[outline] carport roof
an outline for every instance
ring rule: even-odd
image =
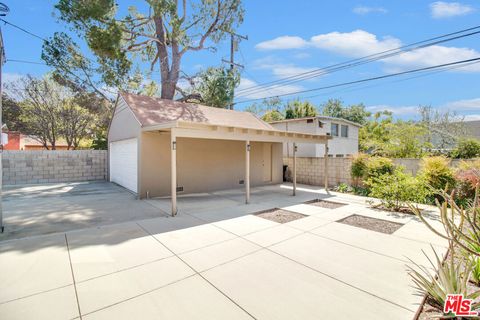
[[[132,111],[142,127],[147,127],[170,123],[177,121],[190,122],[211,125],[239,127],[244,128],[260,130],[276,130],[269,124],[259,119],[251,113],[204,106],[198,104],[186,103],[147,96],[122,92],[120,95]]]

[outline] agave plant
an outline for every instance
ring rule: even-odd
[[[475,283],[478,286],[480,286],[480,257],[476,255],[474,255],[468,252],[464,251],[464,256],[466,261],[470,264],[472,272],[472,276],[471,281]],[[480,253],[480,245],[476,244],[470,244],[470,249],[473,251]],[[472,238],[476,238],[477,236],[478,235],[472,234],[471,235]]]
[[[468,260],[471,264],[472,274],[472,280],[478,287],[480,284],[480,258],[472,255],[468,258]]]
[[[469,293],[468,286],[468,282],[471,275],[471,269],[469,264],[455,262],[453,256],[453,252],[450,252],[451,257],[444,263],[432,246],[435,257],[435,262],[430,259],[424,252],[434,271],[433,274],[431,269],[420,265],[411,260],[414,267],[408,265],[409,273],[412,278],[418,293],[422,295],[426,295],[429,303],[433,306],[443,310],[444,303],[448,294],[462,294],[465,298],[474,299],[480,296],[480,291]],[[478,304],[472,306],[477,309]]]

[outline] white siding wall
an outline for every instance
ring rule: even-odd
[[[358,153],[358,137],[359,127],[346,123],[341,120],[335,121],[324,119],[316,119],[311,123],[307,123],[307,120],[289,121],[271,124],[274,128],[285,131],[293,131],[314,134],[325,134],[331,132],[331,123],[339,123],[339,136],[329,140],[329,153],[335,157],[337,155],[352,155]],[[297,155],[299,157],[324,157],[324,144],[299,144]],[[292,157],[293,148],[292,144],[284,144],[284,157]],[[348,138],[341,137],[341,132],[340,125],[348,125]],[[323,127],[319,128],[318,120],[322,121]]]
[[[272,124],[273,127],[280,130],[287,131],[299,132],[313,134],[317,134],[317,127],[318,122],[309,123],[305,120],[306,121],[295,121],[279,123]],[[313,144],[303,143],[299,143],[297,150],[298,150],[297,155],[299,157],[315,157],[317,145]],[[293,156],[293,143],[283,143],[283,153],[285,157]]]
[[[339,124],[339,136],[329,140],[329,154],[334,156],[339,155],[352,155],[358,153],[358,138],[359,128],[350,124],[340,121],[327,121],[329,122],[324,121],[325,124],[323,129],[329,130],[321,133],[331,132],[331,124],[335,123]],[[348,138],[341,137],[341,124],[348,125]],[[323,145],[320,145],[321,153],[316,156],[323,156],[324,152],[324,148]]]

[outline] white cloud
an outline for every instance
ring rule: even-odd
[[[305,48],[308,44],[308,42],[302,38],[297,36],[290,36],[281,36],[274,39],[258,43],[254,48],[261,50],[275,50],[294,49]]]
[[[464,48],[440,46],[437,45],[417,50],[408,52],[391,58],[385,59],[385,62],[400,66],[419,67],[425,67],[448,63],[462,60],[466,60],[476,58],[480,56],[480,52],[469,48]],[[473,64],[471,65],[456,69],[458,71],[480,72],[480,64]]]
[[[260,99],[266,97],[292,93],[303,90],[305,87],[294,85],[287,85],[279,87],[269,87],[268,90],[260,91],[251,91],[251,93],[247,92],[243,94],[238,91],[250,88],[259,84],[254,81],[247,78],[241,78],[240,84],[236,91],[239,92],[236,96],[236,98],[251,99]]]
[[[479,121],[480,119],[480,114],[470,114],[472,115],[467,115],[464,117],[464,121]]]
[[[298,53],[292,56],[295,58],[298,59],[306,59],[311,57],[311,55],[309,53],[301,52],[299,53]]]
[[[432,17],[437,19],[441,18],[445,18],[465,15],[471,13],[476,10],[472,6],[464,4],[457,2],[450,2],[438,1],[430,4],[430,8]]]
[[[310,40],[311,45],[318,48],[342,54],[347,56],[360,57],[396,48],[401,46],[401,41],[391,37],[387,37],[379,40],[376,35],[370,33],[363,30],[357,30],[347,33],[334,32],[313,36]]]
[[[382,7],[374,7],[360,6],[356,6],[352,11],[356,14],[362,15],[366,15],[372,13],[379,13],[384,14],[388,12],[388,10]]]
[[[450,111],[454,111],[460,114],[475,111],[480,111],[480,98],[476,98],[472,99],[466,99],[448,102],[435,108],[443,112]],[[366,109],[371,112],[377,112],[385,110],[390,111],[396,116],[405,116],[409,117],[418,115],[418,105],[412,106],[395,106],[383,104],[381,105],[376,105],[368,106]],[[480,114],[472,114],[470,115],[465,115],[465,120],[480,120]]]
[[[447,103],[442,106],[442,108],[448,109],[456,111],[480,111],[480,98],[476,98],[472,99],[467,99],[450,102]]]
[[[404,45],[401,40],[393,37],[388,37],[380,38],[373,34],[363,30],[355,30],[355,31],[343,33],[337,32],[333,32],[314,36],[308,41],[308,45],[320,49],[343,55],[347,57],[358,58],[397,48]],[[479,57],[480,53],[474,49],[458,47],[451,47],[436,45],[407,52],[382,60],[382,61],[388,65],[389,70],[400,71],[406,67],[410,68],[415,67],[425,67],[448,63],[461,60],[466,60]],[[480,72],[480,64],[472,64],[472,65],[456,69],[458,71]]]
[[[259,70],[269,70],[274,76],[278,78],[282,78],[291,76],[296,75],[314,70],[316,68],[300,67],[295,65],[291,63],[284,63],[284,61],[274,56],[266,56],[266,57],[254,60],[250,67]]]
[[[314,70],[314,68],[307,68],[295,66],[291,64],[262,64],[257,66],[258,69],[267,69],[271,70],[272,74],[277,77],[279,78],[283,78],[292,76],[297,75],[301,73],[305,73]]]

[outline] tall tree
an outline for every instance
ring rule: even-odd
[[[378,112],[373,115],[371,120],[364,125],[359,131],[359,150],[363,152],[375,155],[387,155],[386,146],[389,142],[391,138],[392,126],[393,128],[394,124],[392,113],[388,111],[384,111],[382,112]]]
[[[23,123],[22,132],[41,142],[45,148],[55,150],[59,138],[64,138],[67,142],[68,148],[77,148],[81,140],[93,136],[93,129],[97,127],[102,128],[102,124],[95,115],[94,111],[103,110],[94,101],[91,97],[84,96],[57,82],[52,75],[48,75],[43,78],[39,79],[28,76],[9,84],[8,91],[13,93],[18,100],[17,102],[21,109],[19,117]],[[99,98],[99,101],[104,102],[104,99]]]
[[[81,106],[72,98],[68,98],[63,101],[60,113],[62,123],[60,133],[65,139],[67,143],[67,149],[77,149],[81,140],[88,137],[93,137],[95,120],[94,114],[87,109]]]
[[[340,118],[355,122],[359,124],[364,125],[368,122],[371,113],[367,111],[365,106],[362,103],[348,106],[344,106],[343,101],[336,99],[330,99],[322,105],[322,115]]]
[[[61,128],[62,124],[60,115],[62,107],[62,102],[66,95],[65,90],[60,86],[50,77],[46,77],[42,79],[38,79],[28,76],[8,85],[8,91],[13,93],[19,100],[19,104],[22,109],[21,118],[25,125],[25,131],[35,139],[42,143],[45,148],[55,150],[57,141],[61,133]]]
[[[399,120],[391,127],[390,138],[384,149],[387,156],[398,158],[421,158],[431,147],[430,143],[426,139],[426,134],[429,132],[424,127],[412,121],[405,121]]]
[[[24,131],[25,127],[25,123],[22,121],[21,116],[22,111],[21,107],[17,101],[16,101],[7,94],[3,93],[2,96],[2,117],[3,121],[6,125],[8,130],[13,131]]]
[[[209,106],[220,108],[228,108],[232,102],[234,97],[234,89],[239,85],[240,77],[238,73],[221,67],[217,68],[211,67],[206,70],[201,72],[192,80],[193,86],[190,90],[191,93],[184,92],[183,95],[187,97],[186,101],[197,101]]]
[[[268,122],[284,120],[286,116],[279,111],[277,110],[267,110],[269,111],[265,112],[261,118],[264,121]]]
[[[427,130],[422,126],[412,121],[404,121],[400,120],[394,121],[392,113],[388,111],[384,111],[375,113],[370,121],[365,124],[359,131],[359,149],[364,152],[375,155],[400,158],[404,158],[408,157],[415,158],[420,157],[425,154],[430,147],[430,145],[426,138]]]
[[[311,103],[308,101],[301,101],[297,99],[296,100],[290,101],[287,105],[285,109],[285,117],[286,119],[290,119],[306,117],[313,117],[317,115],[317,110],[315,106]]]
[[[128,8],[129,13],[122,17],[118,12],[122,12],[114,0],[59,0],[55,7],[60,13],[60,19],[70,24],[80,37],[86,39],[88,45],[95,55],[103,78],[112,83],[119,83],[118,76],[115,72],[119,70],[120,77],[130,70],[132,60],[136,57],[140,57],[141,61],[149,62],[151,71],[158,67],[161,78],[161,97],[167,99],[173,99],[178,88],[177,84],[181,76],[181,60],[188,51],[197,51],[205,49],[213,49],[209,44],[215,44],[224,38],[227,32],[232,32],[243,20],[243,8],[240,0],[202,0],[198,1],[158,0],[144,0],[147,8],[142,14],[135,5]],[[46,50],[48,56],[52,58],[52,65],[56,65],[59,58],[55,56],[56,51],[52,47],[51,54]],[[71,57],[68,51],[64,56]]]
[[[420,124],[427,130],[427,141],[431,144],[433,148],[441,150],[451,149],[456,145],[458,141],[466,136],[467,130],[464,121],[464,117],[458,114],[454,111],[447,110],[443,111],[435,109],[428,105],[422,105],[417,108],[420,115]]]

